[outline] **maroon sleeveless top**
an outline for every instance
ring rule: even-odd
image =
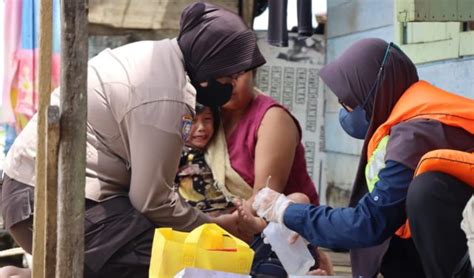
[[[294,120],[299,130],[301,138],[301,129],[297,121],[288,110],[270,97],[261,94],[254,98],[238,123],[235,129],[227,139],[228,150],[232,167],[249,185],[253,186],[255,179],[255,149],[257,141],[257,131],[266,112],[272,107],[279,107],[285,110]],[[303,145],[299,143],[296,149],[294,160],[292,167],[284,193],[286,195],[297,192],[306,194],[309,198],[312,204],[319,204],[319,201],[315,186],[308,174],[306,166],[305,154]]]

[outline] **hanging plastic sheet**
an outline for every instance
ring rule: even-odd
[[[312,21],[312,1],[306,0],[298,0],[297,2],[297,6],[298,28],[298,34],[301,36],[309,37],[313,34]]]
[[[39,51],[38,47],[39,41],[39,4],[40,0],[6,0],[5,5],[5,14],[10,14],[14,16],[4,17],[5,23],[5,68],[3,98],[4,112],[2,121],[10,124],[14,123],[18,132],[23,128],[31,117],[36,113],[38,102],[38,87]],[[53,0],[53,47],[52,70],[52,88],[56,87],[59,83],[60,19],[60,11],[59,0]]]
[[[10,0],[6,0],[4,4],[4,14],[9,16],[3,17],[4,22],[3,31],[3,55],[4,59],[3,63],[4,75],[3,73],[2,102],[2,116],[1,123],[10,123],[10,124],[15,122],[15,118],[12,105],[11,104],[15,96],[12,96],[15,92],[12,86],[13,82],[18,66],[18,61],[16,58],[16,53],[20,47],[21,27],[22,1]]]
[[[287,0],[269,0],[268,7],[269,5],[269,16],[268,31],[268,35],[267,42],[271,45],[282,47],[287,47],[288,45],[287,15]]]

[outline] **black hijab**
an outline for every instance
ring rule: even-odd
[[[223,8],[207,3],[198,2],[190,5],[185,8],[181,16],[180,25],[180,33],[178,37],[178,43],[183,54],[187,72],[193,83],[198,83],[214,79],[220,77],[228,76],[245,71],[250,70],[262,65],[266,62],[258,48],[255,34],[250,30],[238,15]]]
[[[321,78],[337,97],[344,103],[353,108],[363,103],[375,81],[385,53],[389,44],[381,39],[362,39],[350,46],[339,58],[323,67],[320,72]],[[371,122],[364,143],[356,177],[353,186],[350,202],[349,206],[355,206],[360,198],[367,193],[367,186],[365,178],[365,167],[367,163],[367,146],[376,129],[387,120],[395,104],[402,95],[410,86],[418,81],[418,76],[416,68],[412,61],[396,46],[391,46],[381,77],[365,108],[366,115]]]

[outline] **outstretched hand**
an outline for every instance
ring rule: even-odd
[[[251,206],[248,201],[237,200],[233,202],[237,209],[239,216],[239,225],[238,230],[239,228],[240,233],[246,235],[253,240],[254,235],[261,233],[267,224],[264,220],[254,215],[253,215]]]
[[[214,218],[214,222],[230,233],[234,236],[248,243],[252,243],[254,239],[254,235],[258,233],[257,221],[253,215],[249,214],[248,216],[246,212],[242,212],[242,207],[241,210],[237,209],[233,212],[229,214],[223,214],[218,216]]]
[[[213,222],[217,224],[222,228],[234,236],[238,237],[240,238],[238,229],[239,217],[237,211],[232,212],[234,213],[227,214],[223,214],[216,217],[213,217]]]

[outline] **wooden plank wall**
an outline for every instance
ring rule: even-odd
[[[328,13],[328,24],[327,28],[328,38],[333,38],[379,28],[385,26],[389,26],[393,24],[393,4],[392,0],[332,0],[327,1]]]
[[[116,0],[112,1],[108,0],[89,0],[89,22],[95,24],[101,24],[119,28],[154,29],[179,29],[179,23],[181,12],[187,5],[197,1],[193,0]],[[238,0],[208,0],[209,3],[214,3],[238,13]]]
[[[417,67],[420,79],[424,79],[445,90],[467,97],[474,99],[474,57],[449,60],[420,65]]]

